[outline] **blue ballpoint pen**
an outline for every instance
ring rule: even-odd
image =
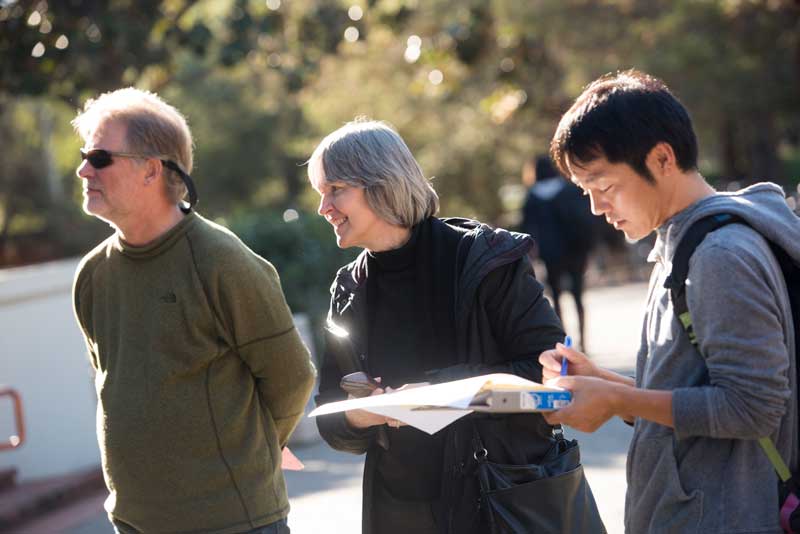
[[[568,359],[565,357],[562,358],[560,373],[561,376],[566,376],[568,373]],[[572,340],[571,336],[567,335],[564,341],[564,345],[567,349],[572,347]]]

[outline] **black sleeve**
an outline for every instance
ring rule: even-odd
[[[513,263],[499,268],[489,273],[479,286],[476,305],[484,310],[492,332],[499,346],[503,361],[493,364],[462,364],[437,370],[430,374],[431,381],[436,383],[493,373],[511,373],[536,382],[541,382],[542,372],[538,359],[541,352],[553,348],[557,342],[563,342],[565,334],[561,323],[549,302],[544,296],[542,286],[535,278],[532,267],[526,256]]]
[[[345,414],[341,412],[317,417],[316,421],[321,436],[334,449],[355,454],[364,454],[375,438],[376,428],[359,429],[353,428],[346,422]],[[340,343],[330,332],[325,331],[325,348],[321,365],[319,393],[315,398],[316,406],[347,399],[346,393],[339,387],[341,378],[344,374],[338,365],[337,350],[342,350]]]

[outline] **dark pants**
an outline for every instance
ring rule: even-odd
[[[244,531],[241,534],[290,534],[290,530],[286,518],[252,530]],[[116,534],[130,534],[137,533],[138,531],[126,523],[119,521],[112,521]]]
[[[579,348],[585,351],[585,313],[582,298],[584,287],[584,277],[587,261],[584,259],[569,263],[563,262],[545,262],[545,266],[547,270],[547,284],[551,291],[553,299],[553,306],[557,315],[561,318],[561,309],[559,300],[562,291],[561,282],[564,275],[568,275],[570,281],[570,285],[569,289],[573,296],[578,317],[578,322],[580,343]]]
[[[287,518],[285,518],[270,524],[255,529],[247,531],[242,534],[290,534],[290,529],[287,522]]]

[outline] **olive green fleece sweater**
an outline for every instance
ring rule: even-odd
[[[73,291],[76,316],[84,334],[96,374],[97,430],[105,478],[110,494],[105,506],[112,519],[144,532],[241,532],[276,521],[288,515],[289,506],[281,467],[281,450],[301,416],[313,386],[315,372],[308,353],[295,328],[274,267],[251,251],[232,233],[192,212],[161,238],[143,247],[131,247],[114,234],[86,256],[77,270]]]

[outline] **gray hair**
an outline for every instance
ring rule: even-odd
[[[328,182],[340,182],[364,188],[366,200],[369,206],[380,218],[394,225],[410,228],[438,211],[439,207],[438,196],[424,175],[420,166],[401,137],[388,123],[360,118],[347,124],[325,137],[312,154],[308,162],[308,175],[311,180],[323,179]]]
[[[98,98],[88,100],[83,110],[72,121],[73,127],[85,141],[97,127],[106,122],[118,122],[126,127],[126,151],[150,157],[175,161],[188,174],[192,172],[193,160],[193,143],[191,133],[185,118],[178,110],[153,93],[130,87],[102,94]],[[180,176],[174,171],[164,167],[163,171],[168,198],[177,204],[187,193],[186,186]]]

